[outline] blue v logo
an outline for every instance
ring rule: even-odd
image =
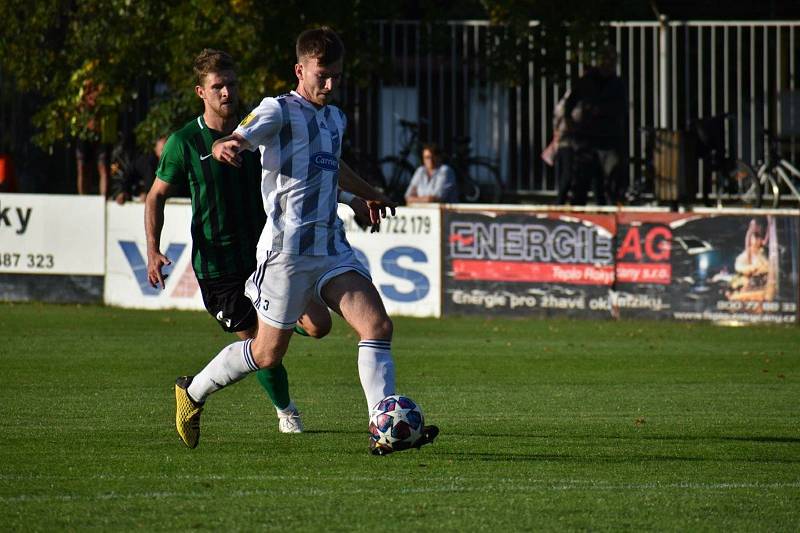
[[[160,288],[153,288],[148,281],[146,260],[142,255],[136,243],[132,241],[119,241],[120,246],[134,274],[143,295],[148,296],[157,296],[162,292]],[[186,243],[171,243],[167,249],[165,255],[173,262],[162,269],[164,276],[170,275],[186,247]]]

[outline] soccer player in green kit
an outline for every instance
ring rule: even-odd
[[[172,262],[160,252],[160,238],[164,220],[164,202],[176,189],[188,185],[192,201],[192,263],[206,308],[226,332],[233,332],[242,340],[253,338],[257,328],[257,317],[250,301],[244,294],[244,283],[256,267],[256,245],[266,219],[261,196],[261,165],[258,153],[245,153],[239,168],[217,162],[211,155],[211,147],[214,141],[231,133],[239,122],[237,78],[232,57],[223,51],[206,49],[195,59],[194,68],[198,84],[194,89],[204,106],[203,114],[193,119],[169,137],[160,160],[154,182],[145,202],[145,225],[147,242],[148,278],[151,285],[164,287],[162,268]],[[280,432],[299,433],[304,429],[299,413],[290,396],[286,368],[282,365],[257,372],[258,380],[270,397],[278,413]],[[311,302],[297,324],[296,331],[317,338],[325,336],[331,330],[331,318],[327,308],[319,302]],[[364,201],[348,193],[340,193],[340,199],[352,207],[361,223],[369,219],[369,209]]]

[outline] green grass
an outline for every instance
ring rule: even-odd
[[[279,435],[275,415],[253,377],[212,397],[204,414],[202,444],[194,451],[183,447],[174,431],[173,379],[179,374],[196,372],[232,338],[222,333],[211,318],[200,312],[149,312],[90,307],[4,304],[0,309],[0,529],[27,531],[143,530],[294,531],[719,530],[797,531],[800,526],[800,332],[797,327],[721,328],[706,324],[540,320],[396,319],[394,347],[400,391],[418,400],[442,433],[435,446],[382,458],[367,455],[366,410],[357,375],[354,337],[339,320],[329,338],[321,341],[295,337],[286,360],[295,399],[303,411],[307,432],[301,435]]]

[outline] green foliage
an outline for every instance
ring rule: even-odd
[[[194,79],[191,67],[193,58],[205,47],[227,50],[237,60],[243,101],[250,106],[266,94],[277,94],[293,87],[294,39],[304,29],[326,24],[338,30],[347,46],[347,78],[355,84],[367,84],[372,74],[384,72],[386,57],[370,29],[369,21],[415,17],[432,27],[426,47],[441,48],[448,46],[448,31],[437,31],[438,25],[455,18],[489,18],[493,24],[486,36],[488,74],[496,81],[513,84],[524,76],[526,62],[533,57],[542,71],[563,72],[565,33],[574,39],[590,40],[598,35],[601,20],[644,12],[642,1],[588,0],[512,0],[388,2],[345,0],[334,4],[321,0],[293,0],[266,3],[253,0],[182,0],[167,3],[154,0],[50,0],[46,2],[0,1],[0,71],[11,77],[20,91],[38,93],[46,103],[32,119],[39,131],[34,140],[43,148],[72,137],[89,138],[99,132],[86,126],[94,119],[110,129],[121,108],[138,98],[140,88],[166,82],[169,91],[154,102],[144,122],[136,130],[140,145],[150,145],[156,137],[179,126],[199,109],[192,104]],[[96,106],[90,109],[80,103],[86,81],[102,86]],[[527,21],[538,19],[546,31],[533,34]]]
[[[60,67],[66,55],[64,48],[67,23],[62,14],[69,9],[70,2],[66,0],[53,0],[49,2],[28,2],[24,0],[4,0],[0,5],[0,19],[2,23],[0,29],[0,65],[4,74],[13,78],[21,91],[46,92],[49,85],[62,83],[70,77]]]
[[[135,127],[135,136],[139,146],[152,146],[155,140],[163,136],[167,136],[189,117],[199,115],[203,110],[194,92],[187,90],[174,92],[167,97],[155,99],[151,102],[146,118]]]
[[[371,531],[393,529],[422,531],[796,531],[800,525],[800,439],[797,410],[800,387],[799,332],[797,326],[725,327],[670,322],[395,318],[394,348],[400,391],[419,401],[428,419],[443,429],[435,445],[382,458],[367,454],[366,408],[355,365],[357,337],[338,318],[325,340],[294,337],[285,360],[293,392],[308,431],[299,435],[279,435],[274,410],[253,377],[231,386],[207,400],[199,448],[187,450],[175,435],[173,381],[179,374],[197,372],[220,348],[233,341],[206,312],[141,311],[86,306],[0,305],[0,404],[4,420],[0,442],[0,520],[7,531]]]
[[[540,73],[556,79],[564,76],[566,61],[588,60],[588,57],[580,57],[573,52],[572,58],[567,57],[568,45],[581,42],[587,44],[582,53],[589,57],[609,36],[604,25],[610,20],[652,18],[648,3],[638,0],[481,0],[492,26],[486,37],[487,63],[492,70],[492,78],[510,85],[521,83],[527,79],[527,65],[532,60]],[[539,23],[535,28],[530,23],[533,19]]]
[[[30,2],[11,0],[0,3],[0,20],[10,21],[2,27],[0,51],[0,71],[9,73],[20,90],[38,93],[47,102],[32,119],[39,132],[34,140],[43,148],[69,137],[88,138],[98,135],[100,130],[112,128],[122,104],[132,99],[138,78],[161,74],[158,56],[152,53],[157,38],[152,29],[162,24],[163,15],[157,2],[134,2],[130,0],[114,0]],[[95,106],[87,106],[83,100],[87,82],[101,88]],[[88,127],[93,119],[97,128]]]
[[[171,3],[149,0],[98,0],[34,2],[10,0],[0,3],[0,20],[8,21],[0,31],[0,72],[9,73],[20,91],[37,92],[47,102],[32,120],[39,131],[34,141],[45,147],[72,137],[89,138],[96,133],[86,126],[93,117],[102,123],[111,123],[123,106],[139,97],[138,88],[160,82],[167,83],[168,92],[154,103],[144,122],[136,129],[140,145],[149,145],[157,136],[178,126],[199,109],[191,103],[195,81],[191,66],[195,56],[205,47],[227,50],[237,60],[243,101],[253,103],[265,95],[287,90],[293,86],[294,40],[303,29],[328,24],[340,32],[348,50],[348,74],[360,78],[376,64],[376,47],[364,37],[362,30],[366,20],[394,15],[394,7],[357,0],[336,3],[336,8],[320,0],[283,2],[280,9],[252,0],[187,0]],[[92,110],[81,105],[82,90],[87,80],[102,86],[97,105]]]

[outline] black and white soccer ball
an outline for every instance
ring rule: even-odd
[[[391,395],[381,400],[371,411],[369,430],[371,437],[375,445],[394,451],[399,451],[407,449],[413,446],[421,436],[424,424],[424,416],[419,406],[410,398],[400,395]]]

